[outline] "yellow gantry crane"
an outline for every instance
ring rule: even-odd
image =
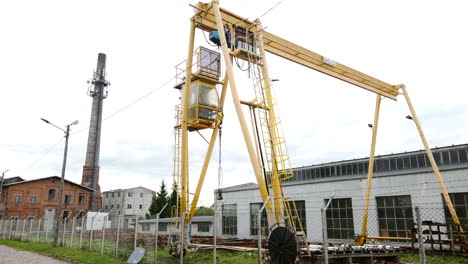
[[[218,0],[207,3],[199,3],[194,7],[195,15],[191,18],[188,57],[183,73],[184,77],[176,87],[181,89],[181,122],[179,127],[181,132],[180,165],[180,201],[179,216],[186,215],[183,225],[188,224],[194,214],[223,117],[222,113],[226,94],[229,87],[250,160],[267,213],[269,226],[272,231],[278,227],[286,227],[290,233],[298,238],[299,245],[306,240],[294,205],[283,193],[281,181],[293,176],[284,138],[279,127],[279,120],[271,90],[271,84],[266,57],[267,52],[367,90],[376,94],[375,112],[366,191],[365,212],[361,234],[356,239],[356,244],[364,244],[367,238],[367,213],[371,191],[376,142],[381,100],[383,96],[396,101],[398,95],[403,94],[424,146],[430,162],[442,190],[443,196],[455,224],[461,224],[448,194],[443,180],[429,147],[405,86],[402,84],[392,85],[353,69],[265,31],[259,19],[252,21],[219,7]],[[189,147],[188,132],[212,128],[212,133],[193,199],[189,205]],[[233,66],[233,57],[246,61],[252,66],[251,73],[254,83],[256,98],[251,101],[243,101],[239,98]],[[194,45],[196,28],[209,33],[221,48],[221,54],[202,47],[195,50]],[[257,129],[254,136],[250,134],[246,118],[242,110],[242,103],[251,109],[252,126]],[[221,81],[220,56],[222,55],[226,71]],[[280,257],[281,263],[289,263],[288,256]],[[221,96],[217,95],[216,85],[221,85]]]

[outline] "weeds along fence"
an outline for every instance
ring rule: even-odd
[[[304,243],[299,242],[303,254],[310,252],[314,255],[335,254],[340,251],[355,250],[354,237],[365,232],[367,236],[367,248],[373,245],[377,249],[413,250],[422,254],[428,251],[438,252],[442,251],[454,254],[466,254],[467,229],[466,218],[460,217],[464,226],[454,225],[448,209],[425,207],[418,207],[386,201],[375,209],[367,210],[367,228],[363,231],[363,223],[366,216],[364,209],[352,207],[347,201],[336,199],[327,209],[302,207],[298,202],[298,214],[294,221],[298,236],[303,234]],[[143,263],[154,263],[158,260],[171,258],[167,249],[170,234],[181,234],[181,229],[174,225],[172,219],[143,219],[109,215],[110,216],[99,220],[91,217],[73,218],[66,219],[59,225],[58,244],[64,247],[95,251],[101,254],[130,256],[135,247],[143,247],[146,251]],[[225,204],[216,208],[216,216],[194,218],[191,225],[183,232],[192,244],[205,244],[207,253],[216,252],[213,247],[219,249],[229,246],[248,246],[252,255],[267,247],[270,233],[268,218],[275,217],[267,214],[262,204],[251,203],[248,208],[238,208],[232,205]],[[0,220],[0,238],[37,243],[54,243],[54,233],[53,222],[42,219],[18,219]],[[329,245],[325,250],[323,244]],[[286,227],[290,224],[285,222]]]

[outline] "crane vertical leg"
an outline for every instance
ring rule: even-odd
[[[277,147],[281,147],[278,141],[279,137],[276,132],[276,128],[273,124],[277,123],[276,119],[276,115],[274,107],[273,98],[271,91],[271,82],[268,71],[268,67],[265,52],[263,40],[263,30],[260,21],[257,19],[255,22],[257,25],[256,33],[257,31],[257,43],[260,53],[260,59],[262,63],[262,72],[263,80],[262,80],[266,97],[266,101],[269,114],[269,131],[271,140],[272,152],[272,172],[271,181],[274,199],[274,208],[276,219],[278,223],[284,223],[283,196],[280,179],[278,172],[278,166],[277,162],[278,152]]]
[[[437,165],[435,161],[432,153],[430,149],[425,136],[418,118],[407,91],[405,85],[401,85],[402,90],[410,111],[415,124],[419,133],[420,137],[422,141],[433,170],[435,174],[441,188],[443,196],[451,215],[453,220],[455,224],[460,226],[460,232],[463,232],[463,229],[460,223],[459,219],[455,210],[449,196],[444,182]]]
[[[192,217],[195,213],[196,208],[200,194],[204,181],[208,167],[214,147],[217,137],[219,131],[219,127],[222,121],[222,113],[218,113],[218,118],[216,122],[215,128],[213,130],[208,148],[198,182],[194,196],[192,201],[190,210],[188,218],[188,222],[190,222]],[[220,102],[223,107],[224,104],[228,82],[228,77],[225,73],[225,78],[223,82],[222,92],[221,93]]]
[[[248,129],[246,121],[241,107],[240,100],[238,95],[236,83],[234,78],[234,74],[232,66],[232,62],[226,40],[225,35],[221,33],[219,34],[221,41],[222,53],[225,61],[226,69],[229,80],[230,88],[234,104],[241,128],[252,165],[263,201],[266,202],[268,199],[268,194],[266,188],[266,184],[262,176],[261,169],[255,151]],[[213,3],[213,8],[215,15],[217,27],[218,32],[224,32],[223,23],[222,24],[221,14],[218,1],[214,0]],[[267,208],[272,208],[270,203],[268,200]]]
[[[182,125],[181,123],[182,131],[182,150],[181,175],[181,199],[180,212],[184,212],[187,210],[189,189],[189,172],[188,168],[189,166],[188,143],[188,131],[187,127],[188,117],[188,110],[190,90],[192,73],[193,55],[194,47],[195,27],[195,23],[192,19],[190,27],[190,36],[188,54],[187,64],[186,69],[186,75],[185,84],[182,89]]]
[[[371,190],[375,156],[375,151],[377,135],[378,126],[380,110],[381,95],[377,94],[376,99],[375,111],[374,118],[374,122],[372,128],[372,139],[370,152],[370,156],[368,170],[367,184],[365,201],[364,212],[363,222],[361,234],[355,238],[356,244],[360,245],[364,244],[367,236],[367,230],[368,212]]]

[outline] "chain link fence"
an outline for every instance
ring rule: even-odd
[[[262,203],[250,205],[249,209],[240,210],[231,205],[223,205],[215,206],[216,216],[196,217],[192,218],[192,222],[184,232],[184,237],[199,249],[204,249],[215,254],[215,249],[228,248],[246,248],[245,251],[258,252],[265,259],[265,248],[269,247],[268,238],[274,235],[271,231],[281,227],[290,230],[295,227],[295,242],[303,255],[315,255],[325,260],[324,251],[330,256],[337,253],[363,250],[384,251],[395,251],[410,250],[423,254],[427,251],[466,254],[467,225],[455,225],[448,211],[438,208],[397,205],[391,201],[385,201],[375,209],[364,210],[364,208],[354,208],[343,199],[335,199],[326,210],[321,208],[311,208],[307,210],[299,204],[294,211],[292,221],[284,220],[278,224],[274,213],[267,213],[268,209]],[[136,247],[145,248],[145,257],[141,263],[155,263],[159,260],[173,258],[168,252],[168,244],[181,234],[181,230],[175,219],[144,219],[137,217],[120,216],[110,214],[105,217],[94,217],[89,213],[87,216],[64,219],[59,228],[58,237],[59,245],[70,248],[79,248],[104,254],[128,257]],[[54,243],[54,234],[53,221],[43,219],[20,219],[0,220],[0,238],[37,243]],[[355,237],[365,234],[365,245],[355,245]],[[364,229],[363,223],[367,217],[367,224]],[[461,217],[462,224],[466,219]]]

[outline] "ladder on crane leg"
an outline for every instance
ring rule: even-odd
[[[292,177],[293,173],[291,168],[289,155],[287,151],[285,139],[282,132],[280,119],[276,116],[274,120],[270,120],[270,115],[265,90],[269,88],[270,80],[265,80],[262,73],[261,67],[257,62],[262,60],[260,54],[252,54],[249,52],[250,73],[253,83],[255,94],[255,99],[257,114],[259,118],[258,122],[260,130],[259,135],[265,155],[264,167],[270,173],[267,184],[271,184],[271,180],[269,177],[273,176],[273,170],[277,171],[277,176],[281,182]],[[307,238],[303,228],[297,208],[293,200],[284,197],[283,205],[285,216],[287,223],[295,235],[299,248],[306,248],[307,255],[311,255],[308,245]],[[272,129],[275,133],[277,138],[272,138],[271,133]],[[275,103],[269,107],[275,107]],[[281,193],[283,196],[283,191],[281,186]]]
[[[176,192],[176,203],[171,210],[171,220],[169,229],[170,231],[169,236],[179,233],[180,227],[180,218],[178,213],[179,211],[178,205],[179,205],[180,188],[181,166],[181,138],[182,134],[181,127],[181,106],[179,103],[175,108],[175,121],[174,130],[173,161],[173,183],[172,190]]]

